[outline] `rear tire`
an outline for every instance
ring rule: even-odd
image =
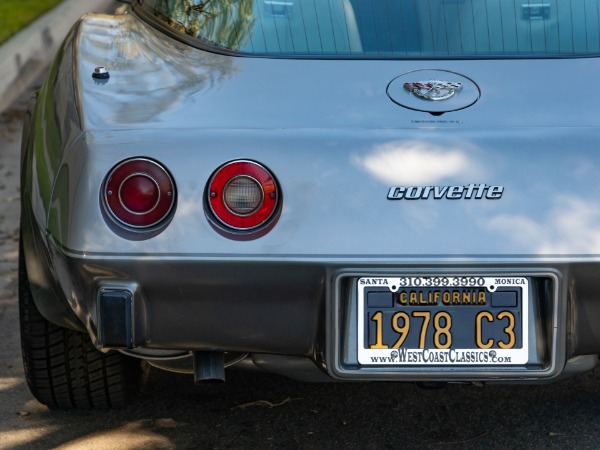
[[[32,298],[21,243],[19,255],[19,303],[22,351],[25,375],[30,390],[37,400],[53,409],[101,409],[120,408],[126,406],[141,389],[143,378],[141,361],[113,351],[104,354],[95,348],[87,334],[61,327],[46,320],[38,310]]]

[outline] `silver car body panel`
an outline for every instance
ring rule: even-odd
[[[386,256],[397,258],[465,256],[547,258],[599,259],[600,210],[595,205],[600,183],[596,178],[599,116],[597,98],[559,87],[570,78],[582,86],[593,85],[597,59],[468,61],[435,63],[449,69],[466,73],[480,84],[483,94],[476,107],[438,117],[397,107],[384,93],[388,82],[401,73],[423,67],[423,61],[318,61],[231,57],[203,52],[172,41],[130,16],[116,17],[90,17],[80,24],[77,36],[73,84],[79,110],[57,109],[65,117],[74,117],[73,123],[58,124],[64,152],[56,161],[46,176],[54,183],[53,199],[42,195],[40,223],[48,221],[51,232],[66,249],[99,254],[114,244],[122,254],[203,254]],[[180,200],[173,224],[156,238],[141,242],[119,239],[100,218],[100,204],[88,200],[97,197],[99,182],[124,155],[147,155],[164,163],[178,181]],[[260,160],[278,176],[286,200],[279,225],[263,239],[239,244],[211,232],[204,217],[203,194],[206,182],[217,166],[238,157]],[[467,185],[471,182],[505,186],[502,199],[495,201],[439,201],[391,202],[386,198],[390,186]],[[90,73],[98,64],[108,67],[112,76],[106,84],[96,84]],[[77,178],[82,171],[96,176],[83,186],[68,179],[67,172]],[[514,89],[521,80],[531,80],[525,89]],[[69,190],[68,208],[60,204]],[[202,167],[190,163],[202,155]],[[78,210],[76,217],[69,217],[69,207]],[[70,77],[61,71],[59,81]]]
[[[600,260],[600,152],[600,92],[576,86],[595,86],[599,58],[433,61],[271,59],[222,55],[197,49],[171,39],[133,16],[87,15],[75,26],[58,56],[41,91],[28,145],[24,175],[24,231],[30,276],[40,304],[59,292],[97,344],[97,295],[103,289],[125,288],[134,294],[136,345],[159,349],[213,349],[308,356],[335,377],[372,378],[341,368],[340,306],[348,300],[342,285],[363,274],[395,275],[399,273],[520,274],[552,279],[550,363],[540,370],[519,374],[491,373],[495,378],[532,379],[558,377],[570,355],[600,352],[600,333],[593,324],[600,316],[598,269]],[[261,238],[232,240],[212,227],[204,203],[206,183],[216,168],[233,159],[256,160],[273,172],[282,188],[283,206],[277,224]],[[171,173],[179,190],[176,210],[169,225],[151,238],[133,240],[109,223],[99,198],[104,176],[119,162],[135,155],[159,160]],[[422,69],[453,71],[476,81],[482,96],[472,107],[438,116],[407,109],[392,102],[385,91],[389,83],[400,75]],[[472,184],[504,187],[501,198],[388,200],[388,191],[395,186],[467,186]],[[427,371],[403,375],[377,371],[373,379],[421,379]],[[106,66],[111,78],[100,83],[91,76],[96,66]],[[491,375],[457,372],[451,378],[481,379]],[[448,378],[437,373],[431,379]]]

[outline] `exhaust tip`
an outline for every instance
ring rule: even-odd
[[[221,383],[225,381],[224,353],[215,351],[193,351],[194,384]]]

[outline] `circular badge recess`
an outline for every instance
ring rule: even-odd
[[[464,109],[474,104],[480,97],[481,93],[477,84],[468,77],[451,71],[431,69],[423,69],[405,73],[395,78],[388,84],[387,93],[390,99],[395,103],[401,106],[412,110],[437,114]]]

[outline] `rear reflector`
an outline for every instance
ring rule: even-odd
[[[267,223],[277,209],[279,198],[278,188],[274,178],[268,170],[256,162],[248,161],[233,161],[223,166],[217,170],[210,180],[207,192],[209,205],[214,215],[223,225],[238,230],[251,230]]]
[[[154,161],[144,158],[137,158],[124,161],[113,168],[108,175],[104,184],[104,198],[106,206],[112,217],[120,223],[133,228],[147,228],[157,225],[169,215],[175,203],[175,187],[170,175],[161,165]]]

